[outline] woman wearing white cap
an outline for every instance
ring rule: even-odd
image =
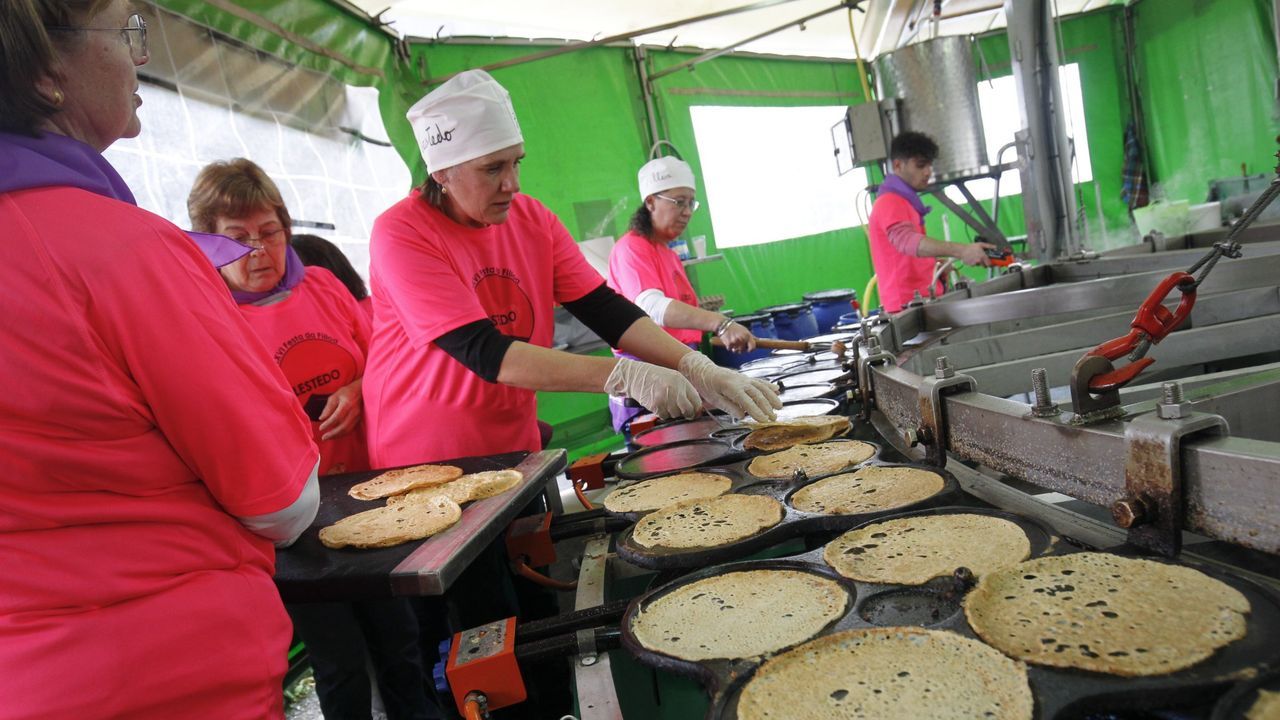
[[[419,101],[408,113],[430,174],[427,184],[377,218],[371,241],[371,275],[376,315],[364,385],[371,462],[377,467],[540,448],[534,390],[603,392],[632,398],[662,417],[695,416],[703,403],[766,421],[781,406],[774,386],[719,367],[665,333],[637,307],[614,292],[587,263],[563,224],[539,202],[519,193],[518,166],[524,155],[523,139],[508,94],[487,72],[462,72]],[[554,306],[558,302],[609,343],[648,361],[582,356],[551,350]]]
[[[702,309],[677,255],[668,247],[668,243],[681,235],[699,204],[695,197],[695,178],[689,165],[678,158],[661,156],[646,163],[637,174],[642,205],[631,218],[629,231],[616,243],[610,254],[608,286],[631,300],[678,341],[696,348],[703,331],[714,332],[732,352],[748,352],[755,349],[756,339],[747,328],[718,313]],[[611,398],[610,408],[615,430],[621,430],[626,421],[643,411],[619,398]],[[622,351],[614,351],[620,356],[627,356]]]

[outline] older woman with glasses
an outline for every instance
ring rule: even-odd
[[[756,340],[749,330],[724,315],[701,308],[679,258],[667,245],[684,232],[692,215],[701,205],[695,196],[695,179],[690,165],[675,157],[661,157],[648,162],[639,170],[638,179],[641,204],[632,217],[629,230],[615,245],[610,254],[608,286],[633,302],[668,333],[682,343],[696,347],[704,331],[715,333],[733,353],[755,350]],[[621,398],[610,397],[610,408],[615,430],[623,430],[627,422],[644,410]],[[614,350],[619,357],[629,357],[622,351]]]
[[[224,235],[252,249],[247,256],[218,268],[240,310],[279,367],[311,422],[321,455],[320,476],[369,469],[362,417],[361,386],[370,333],[369,319],[346,288],[331,272],[319,267],[306,267],[290,246],[291,218],[277,186],[258,165],[244,158],[208,164],[198,174],[188,197],[188,212],[195,231]]]
[[[277,718],[283,715],[281,689],[291,628],[272,581],[275,543],[288,544],[312,522],[318,501],[315,446],[304,417],[274,367],[247,360],[244,348],[258,339],[227,300],[225,286],[187,233],[137,206],[127,185],[100,153],[118,139],[140,133],[137,67],[147,61],[145,25],[124,0],[7,0],[0,4],[0,239],[0,386],[0,567],[5,569],[0,611],[0,718]],[[227,240],[204,238],[233,259],[248,251]]]
[[[209,164],[199,172],[188,198],[188,211],[195,230],[221,234],[253,249],[238,261],[223,265],[211,254],[240,310],[265,347],[262,359],[277,364],[310,420],[320,452],[319,475],[365,470],[369,467],[362,416],[361,386],[370,334],[370,320],[346,286],[324,267],[304,266],[291,244],[291,216],[276,185],[257,164],[241,158]],[[369,652],[389,720],[424,720],[439,717],[438,710],[428,698],[416,619],[406,600],[388,599],[353,602],[298,603],[287,606],[297,632],[307,645],[323,713],[329,718],[367,719],[371,717],[371,690],[364,659]],[[262,352],[259,345],[246,346],[245,353]]]

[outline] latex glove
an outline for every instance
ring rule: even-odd
[[[327,440],[342,436],[354,430],[362,414],[362,379],[357,379],[330,395],[319,417],[321,440]]]
[[[743,353],[753,351],[756,347],[756,339],[749,329],[735,322],[730,322],[719,336],[727,349],[734,353]]]
[[[986,254],[986,249],[996,249],[995,245],[984,242],[973,242],[962,246],[957,257],[963,263],[970,266],[991,266],[991,260]]]
[[[705,402],[738,418],[749,416],[759,422],[767,422],[776,419],[776,410],[782,408],[777,386],[759,379],[750,378],[737,372],[717,366],[707,357],[697,352],[691,352],[683,356],[679,364],[679,371],[697,390]]]
[[[702,405],[695,387],[679,372],[652,364],[621,358],[606,380],[603,390],[612,396],[629,397],[663,419],[678,417],[692,419],[697,415]]]

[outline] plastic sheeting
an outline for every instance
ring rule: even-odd
[[[141,205],[183,227],[190,227],[185,200],[197,172],[208,162],[246,156],[261,165],[279,186],[299,232],[313,232],[339,243],[361,273],[367,269],[370,226],[378,213],[402,197],[409,187],[409,171],[386,139],[375,89],[345,86],[333,77],[302,69],[228,41],[213,32],[165,11],[148,12],[152,60],[142,68],[144,82],[141,88],[143,132],[138,138],[116,142],[105,154],[134,190]]]
[[[1277,67],[1276,46],[1271,20],[1271,3],[1264,0],[1163,0],[1159,3],[1148,0],[1136,6],[1135,32],[1138,50],[1138,68],[1155,197],[1199,203],[1206,199],[1210,179],[1258,173],[1271,173],[1275,167],[1277,123],[1275,113]]]

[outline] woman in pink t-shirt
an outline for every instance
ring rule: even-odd
[[[305,267],[290,245],[290,215],[274,182],[253,162],[242,158],[210,164],[200,171],[188,198],[188,208],[195,230],[222,234],[255,249],[248,255],[219,269],[241,312],[285,376],[298,401],[310,419],[321,454],[320,476],[369,468],[362,417],[361,386],[370,332],[369,320],[348,288],[324,267]],[[438,712],[426,694],[416,618],[403,598],[352,602],[296,603],[287,606],[296,631],[307,645],[322,709],[328,718],[371,718],[371,690],[365,667],[366,649],[371,657],[388,714],[393,720],[436,717]]]
[[[695,197],[695,179],[690,165],[675,157],[661,157],[648,162],[637,173],[642,204],[632,216],[629,230],[614,246],[610,253],[608,285],[636,305],[677,340],[695,348],[701,339],[703,331],[715,333],[733,353],[749,352],[755,349],[756,340],[749,330],[724,315],[701,308],[678,256],[667,245],[681,235],[699,204]],[[627,421],[645,410],[622,398],[610,397],[610,409],[615,430],[622,430]],[[615,349],[616,356],[625,357],[625,353]]]
[[[487,73],[475,69],[458,74],[422,98],[408,113],[429,171],[426,185],[382,214],[375,223],[371,241],[371,279],[375,300],[375,324],[366,383],[371,462],[379,467],[539,449],[535,390],[597,392],[630,397],[664,417],[693,417],[705,403],[765,421],[781,406],[774,386],[719,367],[670,336],[631,303],[614,292],[590,266],[560,220],[537,200],[520,193],[519,165],[524,156],[523,139],[508,92]],[[608,342],[649,362],[575,355],[550,349],[557,302]]]
[[[0,363],[0,526],[0,720],[221,718],[227,720],[283,718],[282,685],[290,636],[289,623],[273,583],[274,543],[288,544],[310,525],[318,503],[316,451],[305,420],[276,369],[245,352],[259,342],[228,300],[223,283],[186,233],[138,205],[125,182],[101,153],[117,140],[140,133],[137,69],[149,59],[145,20],[126,2],[5,0],[0,9],[0,175]],[[230,259],[247,251],[222,238]]]

